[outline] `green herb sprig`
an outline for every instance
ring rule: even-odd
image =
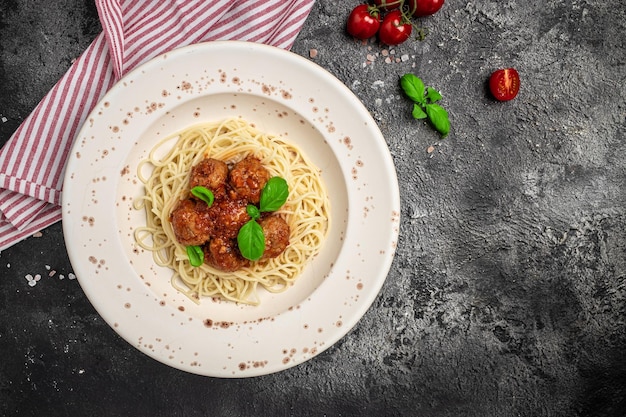
[[[401,77],[400,82],[402,88],[407,97],[413,101],[412,117],[419,120],[427,118],[430,123],[440,134],[444,139],[450,131],[450,123],[447,112],[443,107],[436,103],[442,99],[442,95],[438,91],[431,87],[426,87],[421,79],[411,73],[407,73]]]
[[[197,267],[201,266],[204,262],[204,253],[201,247],[195,245],[191,245],[186,247],[187,256],[188,256],[190,263],[193,267]]]
[[[289,193],[289,189],[286,180],[280,177],[271,177],[262,189],[258,209],[255,205],[249,204],[247,208],[248,215],[252,218],[247,223],[243,225],[238,234],[237,239],[239,249],[243,257],[251,261],[255,261],[261,258],[265,249],[265,238],[262,227],[257,221],[260,217],[262,212],[270,212],[278,210],[286,201]]]
[[[207,203],[208,206],[211,207],[214,201],[214,195],[212,191],[203,186],[196,186],[191,189],[191,194],[195,196],[197,198]]]

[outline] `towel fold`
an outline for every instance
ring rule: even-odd
[[[103,30],[24,121],[0,151],[0,251],[61,219],[61,197],[65,165],[75,136],[92,109],[107,91],[127,72],[156,56],[182,46],[213,40],[240,40],[262,43],[290,50],[315,0],[98,0],[96,4]]]

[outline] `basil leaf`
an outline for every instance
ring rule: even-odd
[[[286,201],[289,194],[289,189],[286,180],[280,177],[272,177],[266,183],[262,190],[260,198],[259,210],[263,212],[277,211]]]
[[[204,254],[201,247],[192,245],[186,247],[186,250],[190,263],[193,267],[197,267],[201,266],[204,262]]]
[[[416,119],[422,119],[427,118],[427,115],[419,104],[414,104],[412,112],[412,116]]]
[[[265,247],[265,239],[262,227],[254,220],[250,220],[240,228],[237,238],[238,246],[243,257],[249,260],[254,261],[258,260],[263,254]]]
[[[246,208],[246,210],[249,216],[254,220],[258,219],[260,217],[260,213],[259,209],[255,206],[251,204],[248,204]]]
[[[426,107],[426,111],[428,118],[431,123],[440,134],[444,137],[449,133],[450,128],[450,124],[447,111],[442,107],[436,104],[427,104]]]
[[[424,93],[425,88],[422,80],[413,74],[409,73],[403,75],[400,80],[401,86],[405,94],[413,101],[420,104],[425,104]]]
[[[196,186],[191,189],[191,194],[198,198],[199,199],[207,203],[208,206],[211,207],[214,201],[214,195],[212,191],[203,186]]]
[[[442,97],[442,96],[438,91],[431,87],[428,87],[426,91],[426,97],[431,103],[435,103],[443,98]]]

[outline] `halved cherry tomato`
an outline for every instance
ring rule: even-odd
[[[444,3],[444,0],[408,0],[409,8],[409,12],[418,17],[428,16],[433,14],[440,10]]]
[[[506,101],[514,99],[519,92],[520,84],[520,78],[518,72],[513,68],[508,68],[504,69],[498,69],[491,74],[489,81],[489,87],[492,94],[498,101]]]
[[[397,45],[405,41],[410,37],[412,30],[412,24],[405,18],[400,10],[392,10],[385,15],[381,24],[378,35],[381,42],[390,46]]]
[[[366,4],[360,4],[353,9],[348,18],[347,23],[347,29],[348,33],[356,38],[363,40],[373,37],[377,32],[381,24],[380,21],[380,16],[379,12],[375,6],[370,6]]]
[[[399,8],[403,3],[403,0],[375,0],[373,1],[379,8],[379,9],[387,11]]]

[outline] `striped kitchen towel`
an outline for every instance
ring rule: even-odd
[[[211,40],[241,40],[262,43],[286,49],[291,47],[313,5],[314,0],[97,0],[96,4],[103,31],[77,60],[22,124],[0,151],[0,251],[61,219],[61,195],[65,164],[75,136],[91,110],[105,93],[126,73],[149,59],[178,47]]]

